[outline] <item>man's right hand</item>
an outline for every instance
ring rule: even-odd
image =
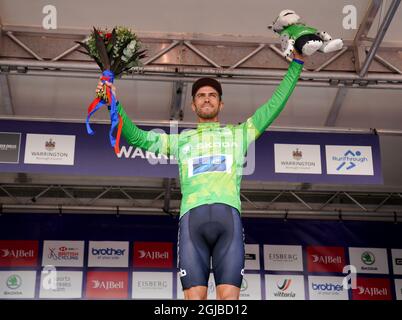
[[[103,89],[103,85],[105,84],[106,85],[110,87],[114,95],[116,96],[116,100],[117,100],[116,91],[116,87],[114,85],[107,81],[103,84],[101,80],[99,80],[96,90],[96,94],[100,92]]]

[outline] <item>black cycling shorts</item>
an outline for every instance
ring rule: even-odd
[[[194,286],[208,286],[208,281],[210,273],[210,259],[212,256],[212,267],[216,285],[227,284],[235,286],[240,288],[243,279],[245,251],[244,246],[244,234],[240,215],[237,209],[225,204],[215,203],[200,206],[192,209],[181,217],[179,224],[178,241],[178,266],[180,270],[180,278],[182,283],[183,289],[188,289]]]

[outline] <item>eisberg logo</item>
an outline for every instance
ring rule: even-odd
[[[343,291],[343,286],[339,284],[327,283],[312,283],[312,289],[315,291],[319,291],[334,292],[338,292]]]
[[[124,249],[106,248],[99,249],[95,248],[92,248],[92,255],[97,256],[97,255],[108,256],[114,255],[118,256],[122,256],[124,255],[126,250]]]
[[[169,253],[166,251],[162,253],[163,252],[151,251],[139,250],[139,258],[143,259],[144,258],[153,259],[151,260],[160,259],[168,259],[169,257]]]

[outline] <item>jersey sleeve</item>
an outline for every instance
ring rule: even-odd
[[[303,68],[303,62],[295,58],[290,64],[287,72],[284,78],[276,89],[271,98],[257,109],[255,113],[243,123],[239,125],[243,132],[243,140],[245,148],[252,142],[260,136],[266,129],[279,115],[285,106],[296,85]]]
[[[172,155],[177,156],[178,138],[178,134],[169,134],[156,132],[152,130],[149,131],[138,128],[135,123],[131,121],[131,120],[126,113],[120,102],[119,101],[118,108],[118,112],[121,117],[123,121],[122,134],[126,140],[130,145],[136,146],[153,153],[158,154],[162,154],[167,156]]]

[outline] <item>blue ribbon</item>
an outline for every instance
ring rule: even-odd
[[[109,101],[110,105],[110,113],[111,127],[109,132],[109,136],[110,142],[113,148],[115,146],[116,140],[113,136],[114,129],[118,126],[119,122],[116,97],[111,90],[111,101]],[[94,135],[94,131],[90,127],[89,121],[93,114],[104,105],[108,105],[102,98],[97,104],[93,110],[88,114],[86,121],[86,126],[88,134]],[[114,80],[114,73],[109,70],[105,70],[102,74],[101,80],[103,84],[107,81],[113,84]]]

